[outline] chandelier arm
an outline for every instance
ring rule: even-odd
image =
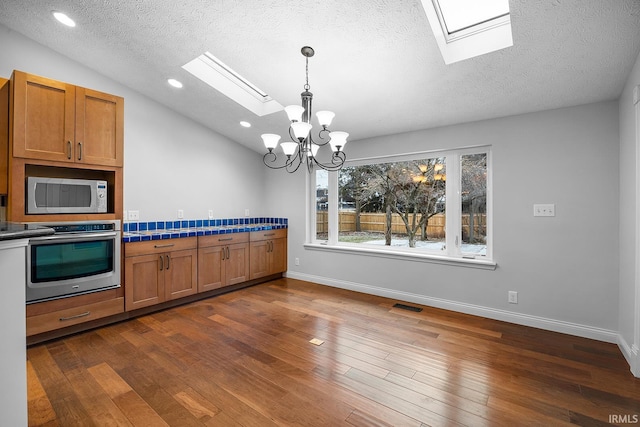
[[[338,165],[340,166],[338,167],[342,167],[342,166],[346,160],[346,154],[342,151],[337,151],[332,153],[332,163]]]
[[[277,159],[277,155],[276,154],[272,152],[267,152],[263,157],[263,163],[268,167],[272,169],[281,169],[285,168],[289,165],[290,161],[286,161],[284,165],[274,166],[269,163],[275,163]],[[273,159],[268,161],[268,157],[272,157]]]
[[[313,143],[319,146],[324,146],[328,144],[330,140],[330,138],[328,139],[323,138],[322,136],[322,132],[329,132],[329,130],[322,130],[318,132],[318,138],[319,138],[321,142],[317,142],[312,136],[310,133],[309,137]]]
[[[301,156],[292,156],[292,160],[285,165],[286,167],[286,171],[289,173],[293,173],[297,171],[302,163],[302,159]],[[293,169],[294,161],[294,160],[298,160],[297,161],[294,168]]]
[[[318,162],[320,161],[315,158],[309,161],[316,166],[324,170],[331,171],[337,171],[341,169],[346,159],[346,157],[343,152],[341,157],[340,155],[336,156],[336,152],[332,157],[332,164]]]

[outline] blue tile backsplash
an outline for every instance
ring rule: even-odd
[[[239,218],[169,221],[135,222],[124,222],[123,227],[123,243],[189,237],[244,232],[288,228],[288,218],[280,218],[260,217],[258,218]]]

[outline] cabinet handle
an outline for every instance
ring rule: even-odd
[[[161,255],[159,256],[160,264],[160,271],[163,271],[164,267],[163,256]]]
[[[169,270],[170,268],[170,256],[168,255],[166,255],[166,259],[167,265],[166,270]]]
[[[266,237],[270,236],[274,236],[276,234],[274,233],[265,233],[264,236]]]
[[[269,248],[270,246],[269,252],[273,252],[273,242],[271,241],[269,241]]]
[[[217,240],[221,242],[224,241],[232,241],[233,239],[233,237],[228,237],[230,238],[220,238]]]
[[[90,315],[90,311],[88,311],[80,314],[67,317],[61,317],[60,316],[59,321],[65,321],[72,320],[78,318],[85,317]]]
[[[230,251],[228,246],[226,249],[226,259],[229,259],[230,257]]]
[[[221,260],[224,261],[225,259],[225,249],[223,246],[221,253]]]
[[[164,244],[162,245],[154,245],[154,248],[158,249],[159,248],[165,248],[172,247],[175,245],[173,244]]]
[[[67,155],[68,159],[71,159],[72,157],[72,151],[71,153],[72,145],[70,140],[68,141],[67,142],[67,149],[68,153]]]
[[[78,142],[78,160],[82,160],[82,143],[80,142]]]

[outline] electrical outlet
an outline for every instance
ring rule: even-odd
[[[184,211],[181,209],[180,208],[177,212],[177,218],[179,219],[183,219],[184,217]]]
[[[209,210],[208,211],[208,219],[213,219],[213,210],[211,209]]]
[[[508,291],[508,302],[512,304],[517,304],[518,302],[518,292],[514,291]]]
[[[245,217],[249,217],[250,215],[250,211],[249,209],[245,209]]]
[[[300,265],[300,261],[299,258],[296,257],[295,260],[295,265],[298,266]]]
[[[128,211],[128,219],[132,221],[140,220],[139,219],[139,211],[137,210],[132,210]]]
[[[534,217],[554,217],[555,215],[555,204],[534,204]]]

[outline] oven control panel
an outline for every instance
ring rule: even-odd
[[[113,231],[118,229],[115,222],[108,222],[106,223],[76,223],[48,224],[47,226],[54,229],[56,233],[71,233],[104,232]]]

